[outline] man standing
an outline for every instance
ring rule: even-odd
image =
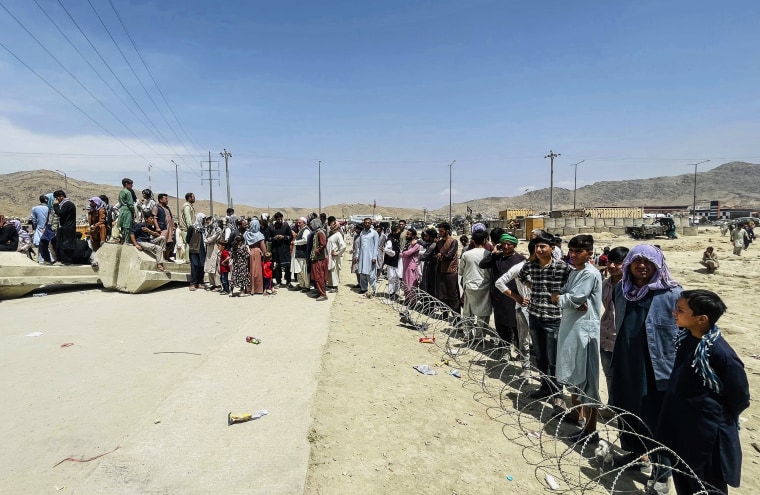
[[[132,191],[133,185],[133,181],[127,177],[122,180],[123,189],[120,192],[118,197],[119,207],[119,214],[117,224],[121,239],[121,243],[125,244],[129,238],[134,222],[135,203]]]
[[[552,293],[558,293],[567,281],[572,268],[564,262],[553,259],[552,253],[554,240],[553,235],[541,234],[530,241],[529,247],[533,248],[536,259],[525,264],[518,275],[521,282],[530,288],[531,294],[528,304],[529,323],[537,366],[542,375],[541,380],[541,387],[530,394],[531,398],[538,399],[548,397],[562,390],[556,379],[557,338],[561,317],[561,309],[551,301]],[[555,408],[564,408],[564,399],[560,395],[554,399]],[[524,302],[523,298],[518,298],[518,302]]]
[[[449,223],[443,222],[438,225],[438,240],[436,244],[437,273],[436,274],[436,297],[447,305],[453,312],[458,314],[460,310],[460,298],[458,282],[458,259],[457,255],[458,249],[458,243],[455,239],[451,237],[451,227]]]
[[[279,211],[274,214],[274,223],[270,225],[267,231],[267,241],[271,243],[272,261],[274,265],[273,273],[273,277],[276,283],[282,287],[290,287],[291,275],[290,271],[291,263],[291,259],[290,246],[292,238],[292,232],[290,227],[287,223],[283,221],[283,214]],[[283,275],[285,282],[283,284]]]
[[[196,219],[195,209],[194,211],[195,195],[191,192],[187,192],[185,196],[186,201],[183,205],[179,220],[179,235],[177,238],[177,251],[176,262],[188,263],[190,258],[186,238],[189,226],[193,225]]]
[[[45,257],[43,256],[43,246],[42,238],[46,230],[46,225],[48,225],[48,218],[49,214],[48,199],[44,194],[39,197],[40,204],[32,208],[30,218],[32,226],[35,230],[33,238],[33,245],[38,248],[37,256],[39,265],[45,263]],[[48,249],[45,245],[44,249]]]
[[[311,225],[313,236],[312,247],[310,255],[311,265],[311,277],[318,294],[317,301],[325,301],[328,299],[326,295],[327,269],[328,264],[326,251],[327,241],[326,233],[319,219],[313,219]]]
[[[327,243],[328,265],[328,280],[327,284],[329,288],[328,292],[336,293],[338,290],[343,255],[346,249],[346,244],[339,225],[334,216],[328,217],[329,235]]]
[[[491,301],[494,313],[494,325],[497,333],[502,341],[506,343],[506,352],[504,357],[509,358],[512,344],[516,346],[519,353],[523,353],[530,338],[524,334],[521,340],[519,333],[518,318],[514,299],[505,294],[506,287],[510,289],[510,294],[519,294],[518,287],[513,278],[505,282],[505,288],[499,288],[494,284],[513,267],[525,261],[525,257],[515,251],[518,241],[514,235],[505,232],[500,234],[495,240],[495,246],[492,252],[486,253],[479,267],[489,269],[493,284],[491,288]]]
[[[354,260],[357,265],[357,272],[360,276],[360,294],[366,295],[370,298],[375,293],[376,287],[377,270],[378,264],[379,236],[372,228],[372,219],[368,217],[363,220],[363,229],[358,238],[358,246],[354,246]]]
[[[73,256],[76,245],[76,206],[67,198],[66,193],[62,190],[58,190],[54,192],[54,211],[59,217],[60,222],[58,230],[56,234],[57,250],[58,259],[65,265],[71,265],[73,262]]]
[[[133,229],[130,235],[131,241],[138,251],[147,251],[153,255],[156,259],[158,271],[164,271],[164,252],[166,245],[166,240],[159,229],[156,218],[152,212],[148,211],[144,213],[144,222],[138,223]]]
[[[293,252],[291,260],[291,270],[297,281],[297,285],[293,290],[309,290],[310,284],[307,262],[308,261],[307,254],[309,248],[308,243],[308,239],[310,231],[307,225],[307,221],[305,217],[300,217],[297,221],[298,232],[294,240],[289,243],[293,245]]]
[[[488,326],[492,308],[490,296],[491,280],[490,270],[479,266],[487,252],[484,247],[487,237],[486,231],[478,230],[471,236],[475,246],[462,254],[459,266],[459,272],[464,293],[463,315],[474,319],[475,323],[473,333],[475,338],[481,338],[482,329]]]
[[[162,236],[166,239],[166,249],[164,254],[164,258],[171,261],[175,242],[175,232],[173,215],[168,205],[168,195],[164,193],[160,193],[158,196],[158,203],[156,219]]]

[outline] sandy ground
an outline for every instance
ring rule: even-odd
[[[546,493],[545,474],[550,473],[558,482],[561,490],[570,493],[608,493],[613,482],[608,475],[602,485],[588,482],[598,473],[590,448],[572,447],[561,438],[576,429],[545,422],[548,412],[535,405],[528,408],[518,392],[534,390],[538,382],[515,380],[519,367],[494,365],[487,355],[472,351],[453,359],[445,353],[447,345],[457,345],[439,327],[427,329],[428,336],[436,329],[436,345],[418,343],[420,332],[399,323],[397,309],[377,299],[367,301],[343,286],[332,308],[329,338],[323,360],[323,370],[314,407],[315,420],[310,435],[312,450],[306,493],[312,495],[359,493],[386,494],[411,493],[427,494]],[[723,335],[743,359],[753,392],[759,389],[760,361],[749,357],[760,352],[756,331],[760,307],[756,306],[760,257],[760,246],[753,246],[740,257],[734,257],[727,237],[721,238],[717,228],[701,230],[698,236],[648,241],[662,246],[672,272],[685,288],[708,288],[720,294],[730,309],[720,322]],[[760,493],[760,455],[750,444],[760,441],[760,413],[755,402],[743,414],[741,438],[744,455],[742,486],[731,493]],[[617,493],[639,493],[647,476],[638,473],[624,474],[615,485]],[[706,246],[715,246],[722,265],[716,274],[707,275],[698,263]],[[637,244],[631,239],[598,234],[597,247]],[[437,370],[437,376],[423,376],[411,366],[425,363]],[[614,429],[601,425],[602,438],[616,441]],[[455,366],[463,375],[461,380],[447,374]],[[540,441],[525,434],[541,431]],[[448,357],[451,365],[433,366]],[[342,283],[353,283],[350,273]]]
[[[177,286],[148,294],[128,295],[89,288],[1,302],[3,322],[0,332],[0,369],[3,393],[3,420],[0,425],[3,448],[0,454],[0,493],[59,493],[55,488],[67,487],[64,493],[99,494],[210,494],[291,494],[303,492],[309,453],[308,432],[323,345],[326,341],[329,307],[298,294],[230,298]],[[262,408],[270,413],[257,421],[227,426],[227,413],[255,413]],[[65,458],[86,459],[114,451],[88,463],[66,461],[54,466]],[[248,334],[262,339],[260,346],[245,343]],[[45,333],[39,337],[24,336],[36,330]]]
[[[545,473],[553,475],[566,493],[605,493],[610,485],[588,484],[597,471],[588,449],[571,448],[561,437],[574,430],[546,421],[546,410],[522,400],[520,391],[535,389],[536,382],[515,380],[516,366],[495,366],[489,355],[462,348],[455,360],[444,351],[459,340],[447,338],[444,323],[431,325],[426,333],[436,332],[436,344],[419,344],[420,332],[399,324],[397,310],[379,299],[365,300],[344,286],[331,303],[317,303],[299,293],[280,292],[276,297],[232,299],[176,286],[144,295],[127,295],[90,288],[52,292],[46,297],[3,301],[0,354],[4,413],[0,431],[5,443],[0,456],[0,493],[60,493],[120,493],[401,494],[436,494],[545,493]],[[687,288],[710,288],[720,293],[730,308],[720,323],[725,336],[745,362],[752,390],[757,390],[760,362],[749,356],[760,352],[754,331],[760,308],[755,306],[760,246],[753,246],[740,258],[731,256],[731,247],[715,228],[676,241],[660,240],[674,275]],[[742,488],[731,493],[760,493],[760,456],[750,443],[760,443],[760,416],[754,403],[744,414],[742,437],[744,455]],[[706,245],[716,246],[722,266],[714,276],[703,273],[698,262]],[[266,408],[270,414],[254,422],[227,426],[227,412],[253,413]],[[645,478],[637,473],[623,475],[616,485],[618,493],[639,491]],[[598,245],[634,245],[634,240],[599,236]],[[428,363],[438,374],[425,377],[411,366]],[[258,347],[243,342],[247,334],[264,340]],[[87,459],[109,453],[89,462],[59,462],[66,458]],[[447,374],[454,366],[461,371],[462,379]],[[604,437],[614,439],[612,429],[601,428]],[[42,337],[25,337],[33,331],[45,332]],[[354,283],[348,273],[343,284]],[[540,440],[525,434],[539,432]],[[439,362],[448,356],[451,366]]]

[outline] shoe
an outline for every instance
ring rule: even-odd
[[[328,297],[326,296],[320,296],[316,298],[316,301],[327,301],[328,299]]]
[[[361,295],[363,295],[367,293],[367,290],[360,290],[358,293]]]
[[[329,293],[337,293],[338,291],[338,289],[334,288],[332,288],[327,291]]]
[[[574,444],[582,443],[586,444],[588,443],[595,444],[599,443],[600,438],[597,431],[589,433],[584,430],[580,430],[580,431],[568,437],[568,441],[572,442]]]
[[[669,495],[670,491],[670,487],[669,478],[664,481],[647,480],[645,495]]]
[[[642,462],[640,459],[642,457],[638,454],[632,452],[625,454],[617,454],[613,453],[613,465],[616,467],[620,467],[624,470],[633,469],[637,469],[641,466]]]
[[[287,286],[287,289],[290,291],[300,291],[301,289],[297,286]]]
[[[547,388],[542,387],[538,389],[533,391],[528,394],[528,397],[532,399],[543,399],[551,396],[552,395],[552,391],[551,390]]]
[[[229,295],[229,292],[225,291],[222,291],[218,293],[221,295]]]

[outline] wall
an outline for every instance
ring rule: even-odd
[[[609,232],[618,235],[625,235],[625,227],[644,224],[651,224],[653,219],[637,218],[600,218],[584,217],[582,218],[544,218],[544,230],[556,235],[565,236],[575,235],[581,233],[587,233],[591,234],[596,233]],[[677,217],[673,218],[676,228],[677,235],[696,235],[696,229],[689,228],[689,218],[682,218]]]

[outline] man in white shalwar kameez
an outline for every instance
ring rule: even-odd
[[[326,250],[328,257],[328,278],[327,285],[331,288],[327,291],[333,293],[338,291],[339,279],[342,263],[342,259],[346,249],[346,245],[342,231],[334,216],[328,218],[328,224],[330,229],[330,233],[327,241]]]
[[[307,221],[305,217],[302,217],[297,220],[298,233],[296,237],[292,242],[293,246],[291,261],[291,272],[293,276],[297,281],[297,285],[293,290],[306,290],[310,288],[310,279],[307,267],[308,258],[306,257],[308,236],[311,232],[307,226]]]
[[[480,337],[482,333],[481,329],[488,326],[492,309],[490,294],[490,270],[480,268],[479,264],[487,252],[484,247],[487,236],[484,231],[477,231],[471,236],[476,246],[461,255],[459,266],[460,283],[464,291],[464,305],[462,309],[463,316],[474,318],[473,336]]]
[[[368,294],[373,295],[376,290],[376,284],[378,265],[379,237],[377,232],[372,229],[372,219],[368,217],[363,220],[363,229],[358,238],[358,245],[354,247],[354,260],[357,264],[357,272],[360,276],[360,294]]]

